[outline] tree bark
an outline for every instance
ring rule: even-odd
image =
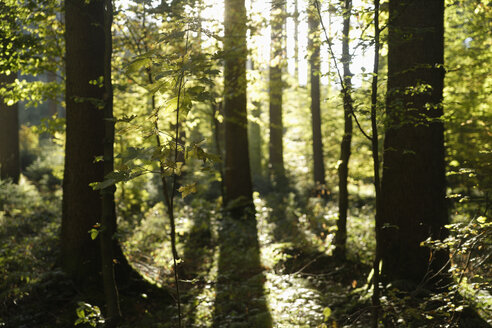
[[[112,185],[101,190],[102,206],[102,229],[100,239],[102,267],[103,284],[107,310],[107,327],[116,327],[121,319],[121,314],[118,291],[115,278],[114,263],[113,240],[116,229],[116,219],[114,195],[116,187]],[[103,99],[104,103],[103,116],[104,114],[103,171],[105,176],[113,172],[114,166],[114,134],[113,99],[112,72],[111,68],[112,58],[112,34],[111,30],[113,18],[112,0],[104,0],[104,39],[105,43],[104,54],[104,73],[103,77],[104,89]]]
[[[64,270],[77,282],[82,283],[88,281],[95,282],[99,279],[100,265],[100,253],[99,244],[91,239],[88,231],[101,219],[101,199],[98,191],[94,191],[88,184],[103,180],[104,175],[102,162],[95,162],[95,157],[103,155],[104,124],[102,106],[104,89],[97,85],[92,85],[88,81],[97,80],[104,75],[104,33],[103,0],[98,0],[87,3],[83,0],[68,0],[65,5],[66,37],[66,140],[65,165],[63,187],[63,206],[61,242],[62,248],[62,262]]]
[[[311,53],[309,59],[310,67],[311,99],[312,132],[313,142],[313,165],[314,181],[317,191],[322,191],[325,184],[325,171],[323,157],[323,151],[321,127],[320,93],[320,47],[319,18],[314,5],[310,4],[309,8],[308,17],[309,34],[308,43],[308,49]]]
[[[261,111],[261,106],[260,102],[253,102],[254,107],[251,112],[252,118],[253,116],[253,121],[249,121],[249,133],[250,155],[250,163],[253,181],[256,186],[263,180],[262,155],[261,147],[262,143],[261,130],[259,123]]]
[[[269,128],[270,132],[269,153],[269,161],[271,181],[275,189],[280,190],[286,188],[285,172],[283,158],[283,133],[282,110],[282,98],[283,88],[282,73],[285,60],[283,50],[283,43],[284,37],[283,32],[283,28],[285,24],[285,4],[283,0],[273,0],[271,8],[271,54],[269,74],[269,113],[270,117]]]
[[[19,141],[19,129],[18,102],[9,107],[5,102],[4,99],[0,99],[0,180],[11,178],[14,183],[18,183],[20,172]],[[15,82],[16,74],[11,73],[10,75],[0,74],[0,87],[4,87],[5,84],[9,84]]]
[[[351,144],[353,125],[352,119],[353,109],[353,100],[351,94],[352,91],[350,66],[349,37],[352,0],[344,0],[344,7],[343,31],[342,50],[343,75],[344,90],[343,95],[344,119],[344,133],[341,144],[340,162],[338,170],[339,180],[339,217],[337,223],[337,231],[335,237],[335,247],[334,256],[344,259],[346,255],[347,223],[348,201],[348,174],[349,168],[348,166],[351,153]]]
[[[225,195],[224,204],[225,208],[231,210],[234,216],[241,216],[244,208],[252,206],[252,187],[248,146],[246,94],[247,83],[246,76],[246,61],[247,57],[246,36],[246,13],[244,0],[225,0],[224,36],[224,48],[225,56],[224,79],[225,151],[225,162],[224,183]]]
[[[98,158],[103,158],[104,154],[105,129],[104,108],[106,97],[103,84],[105,57],[104,8],[104,0],[93,0],[88,3],[83,0],[68,0],[65,5],[66,39],[66,137],[62,211],[61,244],[61,264],[66,273],[78,284],[92,288],[101,288],[101,251],[99,242],[92,240],[88,231],[102,220],[102,202],[100,193],[89,186],[92,182],[104,181],[104,168],[103,161],[94,161]],[[116,276],[120,281],[128,281],[135,274],[124,257],[117,241],[113,237],[112,244],[113,255],[118,261]],[[110,236],[114,235],[116,227],[115,215],[113,215],[106,227]],[[107,210],[114,213],[114,208]]]
[[[430,277],[446,263],[446,254],[440,253],[430,256],[429,249],[419,246],[427,237],[440,238],[445,236],[444,226],[448,221],[448,214],[445,200],[445,174],[443,124],[440,118],[443,114],[442,105],[442,97],[444,73],[443,64],[443,49],[444,45],[443,32],[444,0],[425,1],[421,0],[391,0],[389,4],[388,68],[387,121],[383,157],[384,161],[381,194],[381,215],[382,225],[380,239],[383,264],[382,277],[386,282],[403,281],[410,282],[409,289],[420,283],[428,283],[431,287],[436,280]]]
[[[374,55],[373,74],[371,90],[371,121],[372,133],[371,137],[373,164],[373,171],[374,179],[376,211],[375,212],[375,225],[376,245],[375,256],[373,264],[373,287],[372,304],[373,308],[371,324],[372,328],[377,328],[378,326],[380,307],[380,290],[379,286],[380,278],[379,265],[381,257],[381,252],[379,243],[381,226],[381,190],[380,171],[379,148],[379,139],[377,123],[378,90],[379,58],[380,41],[379,12],[380,4],[379,0],[374,0]]]

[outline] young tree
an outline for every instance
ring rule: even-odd
[[[224,78],[224,108],[225,130],[225,154],[224,183],[225,191],[224,206],[232,211],[234,216],[241,216],[243,207],[250,207],[252,203],[252,187],[248,146],[246,95],[247,82],[246,77],[246,62],[247,58],[246,35],[246,13],[244,0],[225,0],[224,36],[224,51],[225,55]]]
[[[374,56],[373,73],[371,89],[371,112],[370,110],[372,133],[371,138],[373,165],[373,182],[375,189],[375,201],[376,205],[375,216],[375,227],[376,243],[378,242],[381,228],[381,221],[380,217],[381,209],[381,191],[379,149],[379,138],[377,122],[378,88],[380,37],[379,16],[380,4],[380,0],[374,0]],[[373,328],[377,328],[378,323],[380,300],[380,290],[379,286],[380,276],[379,268],[380,258],[380,244],[376,244],[376,254],[373,264],[373,288],[372,303],[373,307],[372,320],[371,324]]]
[[[420,283],[431,285],[437,281],[433,275],[446,263],[446,255],[442,253],[430,256],[429,249],[419,246],[426,238],[441,239],[445,233],[444,226],[448,221],[445,193],[446,189],[445,174],[443,124],[440,118],[443,114],[442,99],[444,71],[443,66],[443,32],[444,0],[427,1],[421,0],[390,0],[389,5],[388,68],[387,118],[383,158],[384,162],[381,191],[381,228],[379,241],[383,266],[381,278],[387,282],[406,281],[412,283],[405,288],[413,288]]]
[[[352,0],[344,0],[343,17],[342,50],[343,78],[342,92],[344,112],[344,133],[341,144],[340,163],[338,168],[339,182],[339,217],[337,223],[338,229],[335,238],[335,247],[334,255],[341,258],[345,258],[346,248],[347,230],[348,192],[347,186],[348,182],[348,166],[351,153],[352,127],[353,128],[352,118],[353,112],[352,85],[351,81],[352,75],[350,71],[350,55],[349,40],[350,22],[352,7]]]
[[[314,4],[310,4],[308,8],[308,23],[309,29],[308,48],[310,52],[309,61],[310,68],[311,98],[312,131],[313,141],[313,164],[314,182],[316,186],[316,190],[320,191],[325,182],[325,171],[323,157],[323,150],[321,128],[320,94],[320,48],[319,17]]]
[[[299,46],[298,42],[299,30],[299,0],[294,0],[294,11],[293,15],[294,27],[294,54],[295,68],[295,72],[294,77],[298,84],[299,78]]]
[[[282,110],[282,100],[283,86],[282,75],[285,59],[283,46],[284,36],[285,14],[285,1],[281,0],[273,0],[271,4],[270,20],[271,28],[271,54],[269,74],[269,113],[270,117],[269,128],[270,132],[269,153],[269,161],[271,181],[276,189],[283,189],[286,185],[285,172],[283,158],[283,133]]]
[[[115,280],[113,238],[116,231],[116,218],[114,194],[116,187],[112,185],[101,189],[102,210],[101,217],[102,227],[100,239],[103,285],[107,311],[107,327],[116,327],[122,316],[120,308],[118,291]],[[112,173],[114,169],[114,136],[115,132],[113,110],[112,60],[112,33],[113,11],[112,0],[103,0],[103,17],[104,23],[103,27],[105,48],[104,47],[103,96],[104,105],[103,109],[104,127],[103,154],[103,171],[104,177]]]
[[[19,128],[18,103],[8,105],[4,99],[0,95],[0,180],[10,178],[16,183],[18,182],[20,173],[19,146]],[[0,88],[7,88],[7,85],[13,83],[17,74],[11,73],[8,75],[0,71]]]

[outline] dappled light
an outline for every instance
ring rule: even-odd
[[[193,328],[492,328],[492,222],[490,216],[492,184],[491,36],[492,7],[485,0],[271,0],[1,0],[0,5],[0,300],[0,327]]]

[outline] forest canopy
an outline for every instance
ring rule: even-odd
[[[0,5],[0,267],[0,327],[28,327],[488,327],[492,326],[492,223],[490,215],[492,184],[492,51],[492,4],[486,0],[31,0],[1,0]]]

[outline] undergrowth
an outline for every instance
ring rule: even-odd
[[[336,231],[337,208],[335,202],[314,198],[300,201],[295,194],[272,194],[265,196],[255,193],[255,217],[235,222],[222,211],[218,202],[197,197],[192,200],[178,200],[176,208],[178,247],[184,323],[188,327],[367,327],[370,317],[371,282],[368,278],[374,248],[372,206],[359,200],[359,206],[351,209],[348,222],[348,261],[341,263],[331,257],[333,236]],[[78,326],[102,326],[104,306],[98,304],[103,313],[94,317],[95,304],[85,303],[81,293],[57,267],[61,193],[59,189],[46,185],[54,181],[41,176],[34,182],[23,177],[18,185],[0,180],[0,294],[3,301],[0,307],[0,324],[10,327],[64,327],[73,325],[77,320],[87,323]],[[385,321],[396,327],[468,327],[479,327],[483,321],[464,320],[471,302],[486,319],[490,311],[490,220],[483,215],[468,223],[460,223],[450,226],[451,234],[447,240],[432,243],[434,247],[448,247],[453,255],[450,267],[455,279],[449,290],[436,295],[405,295],[389,287],[382,301]],[[148,203],[140,213],[134,213],[131,220],[119,217],[120,228],[119,237],[130,262],[146,279],[174,294],[172,260],[168,231],[169,223],[162,205]],[[175,306],[162,306],[159,300],[150,300],[147,295],[123,295],[123,303],[131,306],[131,312],[127,312],[123,327],[175,327],[177,318]]]

